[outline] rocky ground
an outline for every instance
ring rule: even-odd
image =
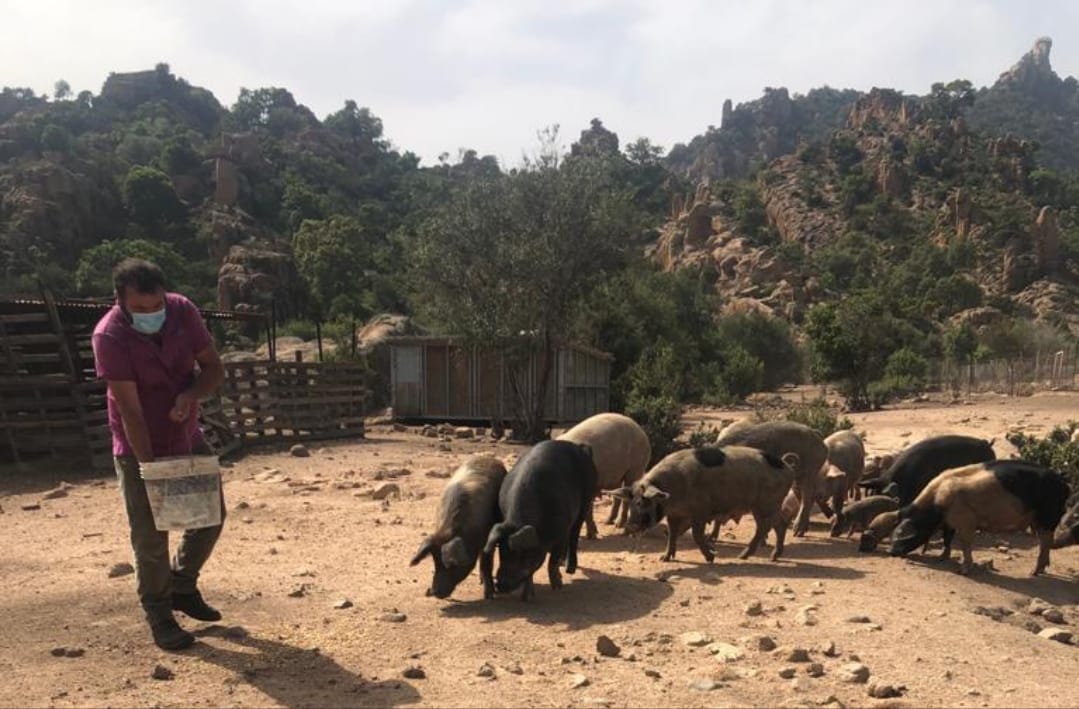
[[[6,480],[0,500],[0,625],[0,704],[10,706],[827,706],[1076,707],[1079,646],[1039,635],[1068,636],[1079,622],[1079,547],[1054,553],[1049,575],[1032,580],[1033,539],[1026,535],[983,535],[974,558],[992,566],[967,579],[954,573],[958,565],[857,553],[853,541],[829,539],[824,519],[817,517],[807,538],[793,541],[780,563],[735,558],[751,526],[727,527],[716,564],[706,565],[686,535],[675,563],[659,562],[664,536],[658,529],[640,539],[625,538],[601,523],[601,539],[582,542],[581,569],[560,592],[551,592],[541,572],[535,602],[526,605],[516,596],[484,601],[475,575],[447,602],[423,596],[431,566],[408,567],[408,560],[429,528],[445,475],[471,454],[519,455],[521,447],[481,440],[455,440],[443,451],[438,440],[375,425],[366,440],[313,447],[309,458],[263,448],[225,469],[228,526],[202,580],[206,595],[227,617],[217,626],[185,621],[202,638],[195,648],[178,655],[155,649],[137,608],[123,511],[114,479],[78,479],[75,471],[59,468],[32,480]],[[1022,399],[983,397],[966,406],[928,404],[853,417],[871,452],[893,450],[931,433],[953,431],[998,436],[1014,426],[1037,434],[1079,415],[1079,395],[1048,394]],[[686,427],[746,416],[746,411],[692,410]]]

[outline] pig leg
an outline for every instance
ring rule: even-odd
[[[1050,550],[1053,538],[1053,531],[1040,529],[1038,531],[1039,549],[1039,553],[1035,567],[1031,575],[1034,576],[1040,575],[1050,563]]]
[[[612,498],[612,503],[611,510],[606,521],[606,524],[611,525],[615,524],[617,514],[621,505],[622,499],[616,496]]]
[[[776,542],[771,557],[771,561],[777,561],[784,549],[785,537],[788,526],[786,522],[782,520],[781,514],[779,522],[772,527],[776,537]]]
[[[533,599],[535,595],[534,583],[532,578],[530,575],[525,581],[523,585],[522,597],[522,601],[529,601]]]
[[[816,495],[816,489],[815,480],[811,480],[808,485],[802,486],[796,481],[794,488],[796,496],[800,499],[800,505],[799,512],[793,536],[800,537],[805,535],[809,526],[809,520]]]
[[[818,499],[816,503],[818,507],[824,516],[829,520],[833,515],[833,511],[826,500]]]
[[[485,553],[481,554],[480,565],[480,572],[481,582],[484,588],[484,599],[492,599],[495,595],[495,589],[493,579],[493,552],[489,554]]]
[[[557,590],[561,589],[563,585],[561,574],[559,569],[560,561],[564,548],[560,546],[550,552],[548,563],[548,571],[549,583],[552,589]]]
[[[665,554],[661,557],[660,561],[673,561],[676,553],[677,538],[686,530],[686,521],[680,518],[668,518],[667,523],[667,530],[668,534]]]
[[[939,559],[943,561],[950,559],[952,542],[955,535],[955,530],[945,524],[942,530],[943,548]]]
[[[581,527],[584,522],[584,519],[578,519],[571,528],[568,543],[561,548],[568,549],[566,556],[566,571],[570,574],[574,574],[577,568],[578,560],[578,553],[580,533]]]
[[[744,560],[755,554],[760,544],[764,539],[771,525],[767,524],[770,520],[763,519],[759,514],[754,513],[754,518],[756,527],[754,535],[745,549],[739,554],[739,558]]]
[[[708,563],[713,563],[715,555],[711,547],[710,542],[705,533],[707,522],[702,522],[698,523],[694,523],[691,528],[693,537],[705,559]]]
[[[586,534],[588,539],[597,539],[597,527],[594,518],[594,499],[590,498],[587,504],[587,510],[585,522],[587,531]]]
[[[959,571],[960,575],[969,575],[973,568],[974,564],[972,554],[972,548],[974,533],[974,529],[956,529],[956,534],[963,557]]]

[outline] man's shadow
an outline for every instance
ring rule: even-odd
[[[190,652],[202,660],[232,671],[242,681],[259,690],[279,704],[288,707],[374,707],[408,705],[419,701],[419,692],[404,679],[368,680],[344,668],[331,658],[315,650],[305,650],[281,642],[250,636],[242,629],[213,625],[194,633],[199,636],[216,638],[222,641],[213,644],[197,643]],[[231,650],[230,643],[238,647]]]

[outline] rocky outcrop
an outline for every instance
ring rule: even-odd
[[[1027,53],[1010,69],[1000,75],[996,84],[1028,84],[1039,83],[1055,76],[1050,63],[1050,54],[1052,46],[1052,39],[1048,37],[1041,37],[1036,40],[1032,49]]]
[[[815,174],[814,169],[802,163],[795,156],[786,156],[774,162],[760,184],[764,204],[769,221],[779,233],[783,241],[801,244],[806,248],[822,246],[840,233],[840,226],[830,210],[810,205],[813,195],[807,194],[806,182],[816,182],[817,199],[826,199],[824,192],[826,181]]]
[[[908,191],[908,175],[903,165],[889,158],[885,158],[879,162],[877,179],[878,187],[882,194],[894,198],[901,198]]]
[[[863,131],[890,128],[905,129],[912,121],[914,101],[896,90],[873,88],[870,93],[859,98],[851,108],[847,124],[852,130]]]
[[[1045,206],[1040,211],[1035,223],[1032,227],[1031,234],[1037,271],[1039,275],[1054,275],[1061,267],[1060,236],[1056,211],[1050,206]]]
[[[1046,279],[1042,279],[1032,283],[1015,297],[1016,301],[1029,307],[1040,320],[1069,329],[1073,336],[1079,337],[1079,286]]]
[[[300,290],[299,278],[290,255],[264,247],[249,245],[238,245],[231,247],[218,273],[218,305],[224,309],[250,310],[255,309],[268,312],[270,302],[276,303],[279,319],[286,319],[289,313],[297,311],[296,295]]]

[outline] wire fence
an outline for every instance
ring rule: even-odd
[[[1046,352],[1036,352],[1033,356],[996,359],[962,364],[946,360],[935,361],[930,363],[929,380],[930,386],[945,391],[950,390],[954,393],[982,393],[993,392],[1013,396],[1030,394],[1037,391],[1079,390],[1079,345],[1068,348]]]

